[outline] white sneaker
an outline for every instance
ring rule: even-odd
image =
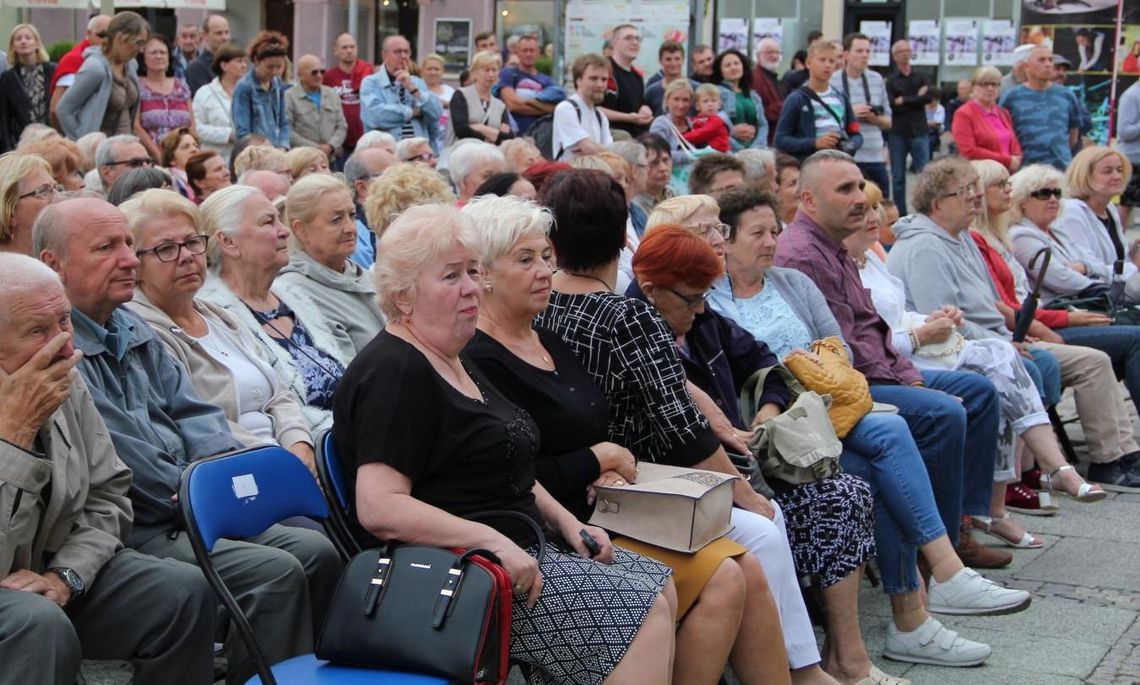
[[[961,570],[945,583],[939,583],[932,577],[929,582],[928,591],[928,610],[933,613],[957,615],[996,615],[1014,613],[1027,609],[1031,601],[1029,592],[1004,588],[985,578],[969,567]]]
[[[991,655],[991,647],[985,644],[967,640],[959,636],[957,632],[947,629],[933,617],[929,618],[915,630],[908,632],[899,631],[892,620],[889,624],[884,656],[892,660],[941,666],[963,667],[981,665]]]

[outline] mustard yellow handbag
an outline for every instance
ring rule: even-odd
[[[818,357],[818,361],[806,355],[788,355],[782,362],[804,387],[821,395],[830,395],[831,401],[828,413],[838,438],[844,438],[859,421],[872,409],[873,401],[870,394],[869,385],[863,374],[853,368],[840,338],[834,336],[813,342],[811,351]]]

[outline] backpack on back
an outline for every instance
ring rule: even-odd
[[[553,148],[554,113],[544,115],[536,120],[527,131],[527,135],[533,139],[543,158],[555,162],[564,150],[560,148],[556,152]],[[575,110],[580,124],[582,120],[582,110],[577,101],[569,98],[564,101],[569,103]],[[599,131],[602,127],[601,113],[595,109],[595,115],[598,120]]]

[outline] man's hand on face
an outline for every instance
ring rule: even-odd
[[[73,371],[83,354],[74,348],[69,358],[57,358],[61,351],[71,340],[71,334],[64,332],[56,336],[19,368],[9,374],[0,368],[0,437],[25,449],[31,449],[36,434],[40,428],[68,397],[73,377]]]

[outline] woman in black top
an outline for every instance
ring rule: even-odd
[[[551,286],[550,251],[546,236],[553,221],[549,213],[532,203],[509,197],[482,197],[465,206],[462,214],[471,218],[478,231],[485,287],[478,331],[466,350],[497,387],[528,411],[537,424],[542,438],[535,465],[539,480],[558,501],[584,520],[593,510],[592,484],[618,485],[635,480],[636,468],[632,452],[609,440],[610,402],[568,346],[552,331],[531,328],[531,319],[546,306]],[[673,682],[716,683],[728,659],[737,677],[744,683],[787,683],[790,677],[779,626],[779,616],[758,561],[742,547],[723,537],[694,554],[681,554],[621,537],[614,543],[662,561],[673,567],[679,595],[677,647]]]
[[[375,269],[379,299],[390,324],[350,364],[335,395],[333,435],[347,474],[356,537],[366,546],[384,539],[445,547],[485,548],[499,556],[513,583],[511,658],[529,664],[531,681],[566,683],[667,683],[671,667],[674,595],[668,569],[649,559],[614,549],[603,530],[580,523],[534,480],[534,460],[539,434],[530,416],[503,396],[460,352],[475,332],[481,285],[469,228],[452,207],[420,206],[407,210],[381,237]],[[536,543],[528,527],[501,520],[485,524],[464,520],[463,516],[491,510],[512,510],[548,524],[573,552],[548,548],[541,565],[532,555]],[[593,558],[578,534],[585,529],[601,547]]]
[[[51,96],[50,85],[56,65],[52,62],[43,46],[38,30],[32,24],[19,24],[11,31],[8,47],[8,60],[11,67],[0,76],[0,106],[2,112],[0,152],[14,149],[24,128],[32,123],[49,124],[48,113]]]

